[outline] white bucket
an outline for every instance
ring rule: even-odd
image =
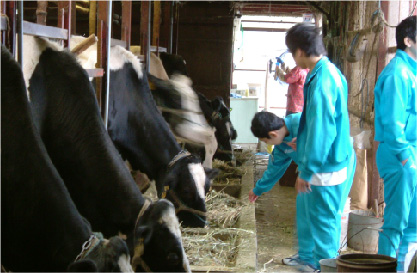
[[[345,204],[344,209],[341,216],[341,229],[340,246],[340,250],[344,251],[347,250],[347,242],[346,244],[347,238],[348,225],[350,209],[351,198],[349,197],[348,197]]]

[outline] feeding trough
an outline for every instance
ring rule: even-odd
[[[256,241],[255,208],[253,205],[249,205],[248,193],[253,186],[253,169],[252,164],[247,164],[242,167],[243,171],[243,175],[240,185],[232,185],[222,184],[213,188],[213,192],[208,194],[206,200],[206,205],[208,210],[207,217],[210,223],[208,228],[189,228],[183,229],[183,243],[193,272],[256,272],[256,254],[257,250]],[[214,201],[209,198],[219,198]],[[231,191],[229,187],[233,187]]]

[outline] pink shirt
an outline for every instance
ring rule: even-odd
[[[289,73],[285,75],[285,82],[289,84],[287,98],[287,111],[296,112],[302,112],[304,103],[303,88],[306,77],[310,69],[302,69],[297,66],[292,69]]]

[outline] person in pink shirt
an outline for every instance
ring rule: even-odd
[[[283,81],[289,84],[287,96],[286,115],[287,116],[291,114],[303,111],[304,101],[303,88],[306,77],[310,69],[303,69],[297,66],[290,70],[287,66],[286,68],[284,63],[280,69],[279,67],[278,75],[281,81]]]

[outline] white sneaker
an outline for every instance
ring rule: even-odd
[[[298,271],[303,272],[315,272],[313,273],[322,272],[313,266],[309,264],[302,264],[304,265],[299,265],[297,268]]]
[[[282,259],[282,264],[292,266],[304,265],[304,264],[300,259],[298,253],[296,253],[290,257]]]

